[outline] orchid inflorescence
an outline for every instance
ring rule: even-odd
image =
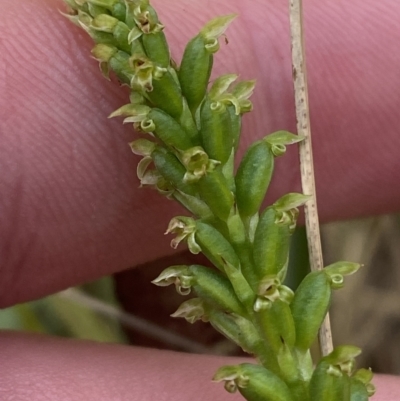
[[[175,248],[184,240],[193,254],[202,252],[215,267],[181,265],[168,267],[153,283],[160,286],[174,285],[180,294],[186,295],[193,291],[197,297],[184,302],[172,316],[184,318],[191,323],[200,320],[207,322],[254,357],[257,362],[221,367],[215,375],[213,381],[224,381],[227,392],[239,391],[248,401],[347,401],[365,401],[374,393],[371,370],[354,370],[354,359],[362,350],[353,346],[340,346],[316,363],[312,360],[310,350],[329,307],[332,290],[343,286],[343,277],[358,271],[358,263],[338,262],[320,271],[309,273],[294,292],[285,284],[291,235],[295,229],[298,210],[310,197],[306,195],[291,192],[260,211],[274,170],[274,160],[285,153],[287,146],[304,140],[301,136],[282,131],[268,135],[254,143],[247,149],[236,171],[234,165],[239,142],[242,115],[252,110],[251,96],[255,86],[254,80],[237,82],[238,76],[234,74],[221,75],[209,85],[214,55],[219,50],[219,40],[236,16],[229,15],[216,18],[207,23],[186,46],[180,65],[171,59],[163,25],[148,0],[65,0],[69,9],[68,18],[87,32],[95,43],[92,53],[105,77],[112,71],[121,83],[130,88],[130,102],[112,113],[110,117],[123,116],[142,136],[130,144],[132,151],[142,157],[136,169],[141,186],[154,188],[163,195],[180,203],[191,215],[172,218],[166,232],[176,234],[170,245]]]

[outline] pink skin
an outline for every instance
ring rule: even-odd
[[[96,63],[89,58],[90,40],[56,11],[64,6],[57,0],[2,0],[0,4],[0,278],[0,307],[40,297],[64,288],[172,253],[167,240],[162,234],[170,218],[181,210],[155,193],[139,189],[135,173],[136,158],[132,155],[126,143],[134,137],[130,127],[122,127],[121,121],[105,119],[109,113],[127,101],[126,91],[102,79]],[[398,211],[400,203],[399,171],[400,75],[399,27],[400,6],[397,0],[361,1],[308,0],[305,5],[310,94],[319,204],[322,220],[326,221]],[[184,356],[116,346],[105,346],[5,333],[0,336],[2,363],[0,369],[0,398],[36,401],[45,397],[54,400],[107,400],[112,399],[149,400],[162,397],[177,400],[236,399],[207,383],[221,358]],[[173,55],[179,60],[185,42],[212,16],[236,11],[240,15],[228,32],[229,45],[222,44],[216,59],[216,73],[237,72],[244,79],[257,78],[258,84],[253,98],[255,111],[245,119],[243,148],[256,138],[278,129],[295,129],[288,29],[287,4],[279,0],[246,2],[234,1],[156,0],[154,4],[167,28],[166,33],[174,47]],[[279,163],[269,198],[274,199],[285,192],[300,189],[296,153],[293,148]],[[390,377],[377,377],[379,392],[372,400],[394,401],[398,380]]]

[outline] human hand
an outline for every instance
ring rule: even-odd
[[[0,305],[5,306],[31,299],[171,253],[168,243],[161,234],[178,208],[156,194],[138,189],[135,174],[135,160],[126,144],[132,131],[104,117],[126,102],[126,93],[114,84],[103,80],[94,61],[89,60],[90,41],[55,11],[63,6],[55,0],[21,1],[3,0],[1,5],[0,70],[0,159],[1,221],[0,230],[1,262]],[[398,94],[392,90],[400,84],[397,22],[400,8],[394,0],[368,4],[356,1],[348,6],[323,0],[305,5],[308,61],[319,207],[323,221],[399,210],[400,190],[397,182],[400,160],[397,155]],[[215,358],[184,356],[118,347],[76,343],[5,333],[0,343],[5,356],[0,379],[7,395],[14,391],[20,399],[38,400],[45,392],[56,395],[51,399],[126,399],[150,399],[159,394],[162,385],[167,392],[176,390],[171,367],[187,375],[188,387],[181,393],[182,399],[193,399],[193,387],[207,382],[220,362]],[[239,2],[204,3],[172,0],[154,2],[168,28],[166,32],[179,49],[210,16],[236,11],[242,16],[228,32],[229,42],[216,57],[217,72],[239,72],[243,78],[258,78],[258,85],[254,97],[255,111],[245,121],[244,145],[274,130],[295,128],[290,63],[287,5],[276,0],[266,5],[259,1],[245,6]],[[293,150],[278,166],[270,197],[275,198],[286,191],[299,189],[296,156]],[[199,401],[220,393],[212,386],[204,386]],[[20,383],[20,377],[25,377],[31,392]],[[97,383],[85,394],[88,382]],[[190,371],[189,365],[203,371]],[[81,382],[77,376],[86,372]]]

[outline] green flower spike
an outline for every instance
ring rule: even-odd
[[[165,233],[166,234],[172,233],[177,234],[175,238],[171,241],[171,247],[176,249],[180,242],[187,239],[188,247],[191,253],[197,254],[202,250],[196,241],[195,237],[196,229],[196,224],[193,218],[182,216],[178,216],[180,217],[175,217],[171,220]]]

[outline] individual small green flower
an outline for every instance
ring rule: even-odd
[[[199,320],[206,322],[208,321],[208,317],[205,309],[205,305],[203,300],[199,298],[194,298],[187,301],[183,302],[175,312],[170,317],[177,317],[186,319],[190,323],[194,323]]]
[[[258,297],[254,306],[254,310],[258,311],[265,308],[270,308],[274,302],[278,299],[288,304],[290,304],[294,296],[293,291],[288,287],[282,284],[278,276],[276,275],[267,275],[260,281],[257,293]]]
[[[189,266],[185,265],[175,265],[177,266],[172,266],[164,270],[157,278],[152,281],[152,283],[158,286],[168,286],[174,284],[177,292],[182,295],[186,295],[190,294],[192,285],[194,280],[192,276],[189,271]]]
[[[200,35],[204,38],[205,42],[205,47],[209,53],[214,53],[219,50],[219,46],[218,39],[221,35],[223,35],[230,24],[237,16],[236,14],[232,14],[224,16],[215,18],[207,23],[200,31]]]
[[[252,95],[255,87],[256,81],[254,80],[245,80],[247,81],[242,81],[238,83],[233,87],[231,91],[232,95],[237,98],[240,109],[240,114],[243,114],[252,111],[253,107],[252,103],[249,99]]]
[[[175,217],[171,220],[165,233],[166,234],[172,233],[177,234],[175,238],[171,241],[171,247],[176,249],[179,244],[182,240],[187,240],[189,250],[194,254],[200,253],[201,249],[198,243],[196,242],[195,235],[197,228],[195,220],[193,218],[182,216],[178,216],[180,217]]]
[[[111,16],[107,14],[101,14],[96,16],[95,17],[91,22],[90,27],[91,28],[98,31],[110,33],[113,33],[115,28],[120,21],[118,19]]]
[[[109,63],[112,58],[119,50],[114,46],[103,44],[97,44],[91,51],[92,55],[99,63],[99,67],[102,74],[105,78],[109,80]]]
[[[141,156],[151,156],[154,151],[155,150],[157,145],[153,142],[149,140],[142,138],[136,140],[129,143],[131,149],[134,154]]]
[[[299,212],[298,207],[303,205],[312,198],[311,196],[297,193],[290,193],[283,196],[275,202],[272,206],[276,212],[276,218],[275,223],[279,225],[288,225],[290,233],[293,233],[295,229]]]
[[[208,172],[213,171],[218,164],[221,164],[217,161],[213,160],[212,161],[202,147],[198,146],[187,149],[180,153],[180,158],[187,171],[183,179],[185,183],[192,183],[197,182]]]
[[[154,123],[149,121],[148,116],[152,108],[142,104],[136,104],[130,103],[125,105],[124,105],[110,114],[108,118],[112,118],[120,116],[126,117],[123,121],[124,124],[129,123],[133,123],[135,129],[140,130],[146,132],[150,132],[154,131],[155,127]]]
[[[286,151],[286,146],[297,143],[305,139],[300,135],[296,135],[284,130],[281,130],[268,135],[264,139],[271,147],[273,154],[277,157],[282,156]]]
[[[167,72],[166,68],[155,65],[151,60],[144,56],[135,54],[130,57],[129,62],[132,69],[134,73],[134,76],[131,82],[131,87],[135,89],[142,90],[145,92],[149,92],[153,91],[153,79],[159,79]]]
[[[287,385],[278,376],[261,366],[252,364],[245,363],[240,365],[226,366],[219,368],[212,380],[217,382],[224,381],[224,386],[227,391],[232,393],[238,390],[249,401],[295,401]]]
[[[153,168],[150,168],[153,159],[149,156],[147,156],[142,158],[139,162],[137,166],[137,175],[140,182],[140,187],[151,187],[155,188],[160,178],[159,172]]]

